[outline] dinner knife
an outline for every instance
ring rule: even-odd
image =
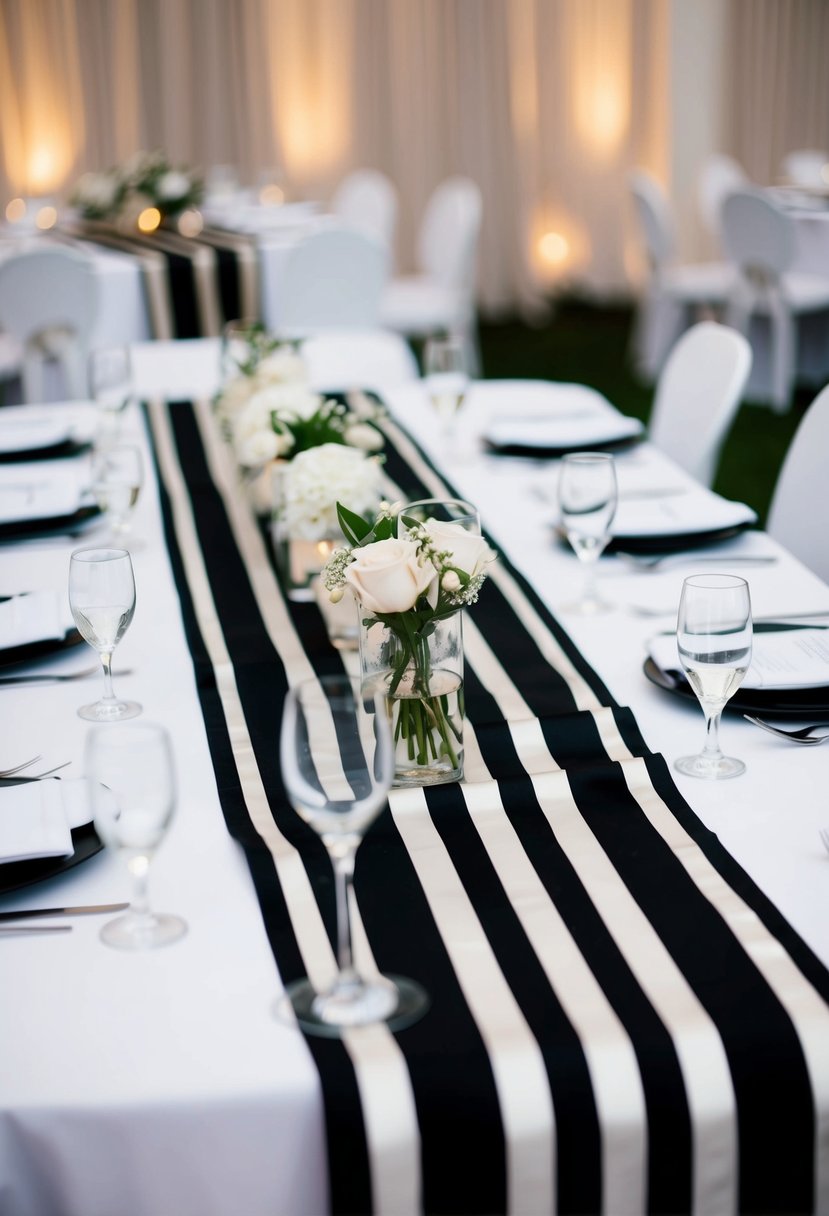
[[[42,935],[60,933],[71,932],[73,927],[69,925],[31,926],[18,925],[16,924],[6,927],[0,926],[0,936],[19,936]]]
[[[121,911],[129,907],[128,902],[97,905],[88,905],[32,909],[16,911],[0,911],[0,922],[7,922],[39,917],[90,915]]]

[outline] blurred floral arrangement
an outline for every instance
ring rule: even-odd
[[[171,165],[162,151],[146,152],[141,150],[121,165],[99,172],[87,172],[77,182],[70,201],[85,219],[134,223],[144,209],[155,207],[163,217],[173,217],[201,202],[204,191],[203,180],[191,171]]]

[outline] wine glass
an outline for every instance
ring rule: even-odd
[[[705,714],[706,728],[705,744],[702,753],[677,759],[674,767],[685,775],[709,779],[719,779],[737,776],[745,772],[745,764],[738,759],[723,756],[719,743],[719,723],[724,706],[741,684],[751,660],[753,630],[749,586],[744,579],[734,575],[700,574],[685,579],[680,600],[677,623],[677,644],[680,661]]]
[[[176,801],[176,786],[171,742],[165,728],[152,723],[101,726],[89,731],[85,754],[86,774],[89,779],[95,827],[105,844],[114,849],[123,857],[133,881],[133,896],[127,913],[105,924],[99,933],[103,941],[113,947],[132,950],[156,947],[174,942],[187,933],[186,923],[176,915],[152,913],[148,904],[147,885],[149,864],[171,821]]]
[[[113,544],[124,544],[131,529],[131,516],[138,499],[143,482],[143,466],[140,449],[132,445],[116,445],[102,449],[94,461],[92,475],[92,489],[99,506],[107,515]]]
[[[443,435],[449,439],[455,436],[457,415],[463,402],[469,386],[470,377],[466,350],[462,337],[451,336],[428,339],[425,344],[423,360],[426,387],[439,419]]]
[[[114,442],[120,428],[121,417],[135,395],[130,348],[125,345],[94,349],[89,356],[89,376],[91,393],[100,413],[102,429],[110,441]]]
[[[229,320],[223,326],[221,336],[221,377],[224,384],[238,376],[246,369],[251,369],[258,357],[257,342],[264,332],[260,323],[254,317]]]
[[[75,551],[71,554],[69,577],[69,603],[77,628],[85,639],[101,656],[104,679],[104,696],[95,703],[83,706],[77,712],[83,719],[98,722],[114,722],[136,717],[142,710],[140,703],[116,699],[112,689],[111,664],[113,651],[131,622],[135,606],[135,587],[132,563],[128,551],[117,548],[89,548]]]
[[[612,455],[604,453],[579,453],[565,456],[562,461],[558,487],[558,497],[561,523],[570,544],[584,567],[584,581],[581,599],[566,608],[584,614],[592,614],[608,610],[610,606],[599,597],[596,587],[596,567],[598,559],[610,539],[610,527],[615,514],[618,496],[615,466]]]
[[[280,751],[282,777],[293,809],[321,836],[334,868],[337,923],[337,976],[329,987],[319,992],[306,977],[289,985],[275,1010],[282,1019],[295,1020],[308,1032],[333,1037],[348,1028],[384,1022],[394,1029],[403,1028],[425,1012],[429,1000],[419,983],[393,975],[362,976],[354,966],[349,908],[356,853],[364,832],[385,806],[394,771],[394,753],[387,702],[381,691],[362,693],[360,682],[341,674],[301,682],[287,693],[282,721]]]
[[[405,537],[410,521],[421,523],[431,520],[457,524],[466,531],[475,535],[481,535],[480,513],[477,508],[465,500],[457,499],[421,499],[406,504],[398,515],[398,534],[401,538]]]

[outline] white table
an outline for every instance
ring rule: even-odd
[[[110,1216],[207,1216],[321,1213],[326,1206],[325,1142],[317,1072],[302,1040],[270,1015],[280,986],[244,859],[224,827],[152,480],[138,505],[134,530],[146,543],[134,553],[139,608],[115,660],[116,688],[144,703],[146,715],[171,730],[181,782],[177,817],[152,867],[151,890],[153,906],[184,915],[191,931],[176,947],[135,956],[108,949],[98,942],[98,918],[77,919],[71,935],[3,941],[5,997],[0,1007],[0,1194],[4,1216]],[[817,826],[829,822],[824,795],[829,775],[829,748],[801,749],[776,742],[735,717],[722,728],[726,746],[749,763],[746,777],[714,786],[678,777],[682,794],[792,922],[814,951],[829,965],[829,883]],[[649,745],[670,757],[701,742],[703,723],[699,709],[660,693],[641,674],[645,641],[657,628],[669,628],[684,568],[657,575],[630,574],[616,558],[602,563],[603,589],[620,607],[606,617],[565,619],[570,634],[621,704],[632,706]],[[537,490],[549,485],[555,468],[480,456],[446,464],[461,493],[479,503],[494,538],[552,606],[569,597],[579,574],[574,556],[552,544]],[[97,688],[93,680],[44,688],[4,689],[0,769],[40,752],[48,765],[72,760],[68,775],[81,773],[86,726],[74,711]],[[774,553],[778,564],[748,572],[756,614],[829,608],[829,589],[761,533],[731,541],[734,552]],[[128,884],[115,859],[104,853],[51,882],[2,899],[3,908],[100,902],[127,898]],[[0,548],[0,590],[65,585],[71,542]],[[390,393],[390,404],[436,459],[446,449],[420,385]],[[645,445],[619,457],[620,483],[661,485],[684,475]],[[623,606],[664,603],[664,618],[641,620]],[[472,408],[461,420],[467,444],[477,424]],[[128,421],[130,437],[143,442],[137,415]]]

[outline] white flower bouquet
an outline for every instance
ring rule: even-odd
[[[161,151],[148,152],[140,151],[122,165],[99,172],[84,174],[76,184],[71,201],[85,219],[114,221],[136,215],[145,207],[155,206],[164,217],[177,215],[200,202],[204,194],[202,178],[188,170],[172,166]]]

